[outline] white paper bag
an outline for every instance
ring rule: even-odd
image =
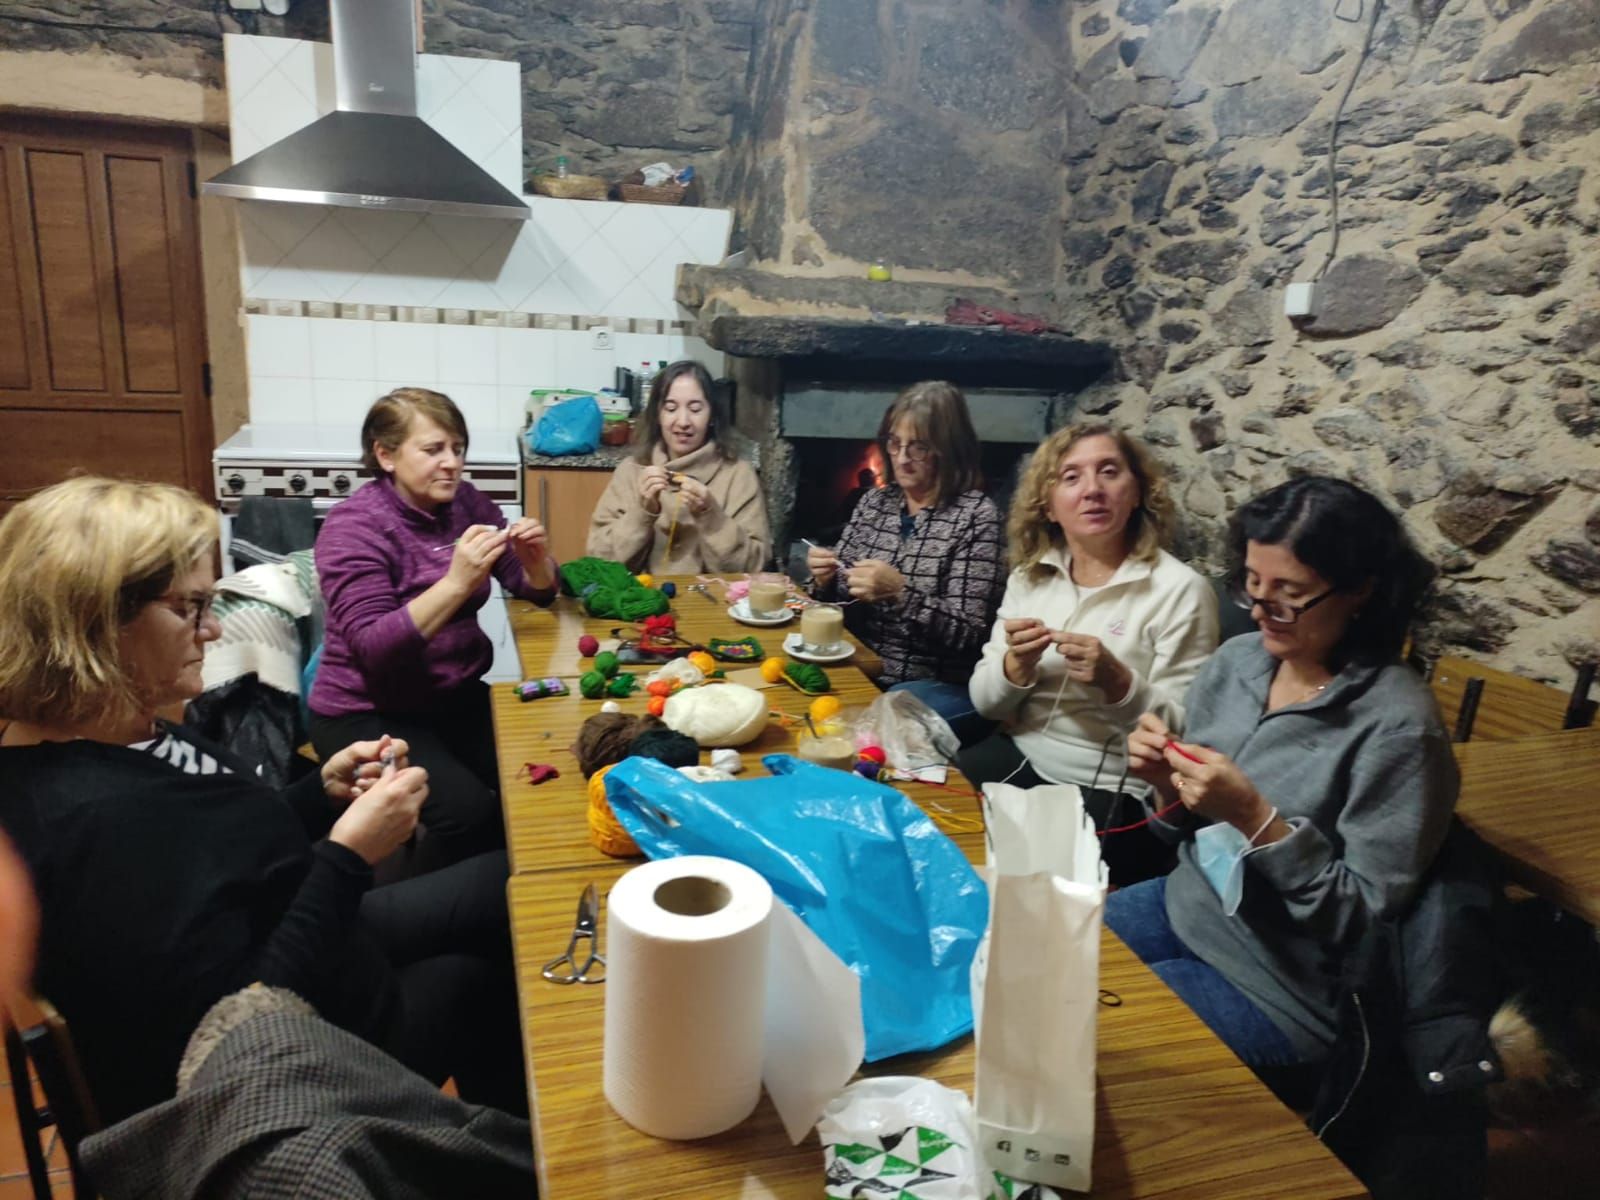
[[[1006,784],[986,784],[983,788],[991,904],[989,926],[974,962],[972,982],[977,1047],[975,1103],[980,1151],[989,1169],[1028,1182],[1083,1191],[1090,1189],[1095,1107],[1096,1028],[1100,931],[1106,880],[1095,833],[1076,787],[1057,785],[1024,790]]]

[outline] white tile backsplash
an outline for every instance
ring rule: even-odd
[[[250,394],[251,423],[275,425],[312,425],[316,423],[316,408],[313,395],[313,381],[309,378],[277,378],[252,376]]]
[[[312,374],[309,322],[299,318],[252,315],[247,318],[247,341],[248,371],[253,376],[279,378],[290,377],[309,378]]]
[[[502,386],[519,387],[524,394],[533,387],[547,386],[544,382],[555,378],[557,371],[555,333],[549,330],[517,329],[506,328],[498,331],[497,382]]]
[[[467,423],[468,430],[485,430],[498,428],[499,402],[498,390],[494,385],[480,384],[456,384],[443,387],[461,411]]]
[[[377,379],[407,380],[411,385],[433,387],[439,380],[438,326],[406,322],[374,325],[375,370]]]
[[[319,378],[313,381],[313,398],[315,406],[314,425],[325,428],[351,430],[353,445],[365,416],[372,404],[382,393],[373,379],[358,380]]]
[[[439,361],[438,379],[446,392],[459,384],[492,385],[498,382],[498,351],[496,340],[499,331],[496,327],[443,325],[438,328]]]
[[[370,381],[376,377],[374,346],[375,324],[370,321],[310,318],[305,320],[311,330],[312,376],[321,379],[358,380]]]

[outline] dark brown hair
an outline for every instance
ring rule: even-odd
[[[392,454],[396,452],[408,436],[415,417],[419,415],[427,417],[466,446],[469,440],[465,418],[448,395],[420,387],[401,387],[391,391],[374,402],[364,420],[361,432],[362,466],[375,477],[384,473],[374,450],[379,446]]]
[[[890,476],[893,480],[893,462],[886,445],[895,425],[908,418],[916,438],[927,443],[935,457],[935,504],[945,502],[966,491],[981,489],[983,482],[979,461],[979,444],[963,393],[953,384],[942,381],[922,381],[905,388],[886,410],[880,423],[877,439]]]
[[[724,389],[716,388],[707,369],[695,360],[679,360],[662,369],[654,376],[645,408],[639,419],[634,438],[634,457],[644,464],[651,461],[655,447],[663,442],[660,426],[660,409],[671,386],[679,378],[686,375],[692,376],[700,387],[711,410],[706,440],[715,442],[722,457],[732,462],[739,456],[732,440],[732,422]]]

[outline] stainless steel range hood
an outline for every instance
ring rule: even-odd
[[[417,29],[414,0],[331,0],[331,17],[338,109],[203,183],[204,193],[230,197],[467,216],[528,220],[528,205],[424,122],[416,112]]]

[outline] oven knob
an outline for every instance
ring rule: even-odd
[[[295,474],[290,477],[288,482],[291,491],[297,494],[303,493],[307,490],[308,482],[305,476],[301,474]]]
[[[343,495],[349,491],[350,485],[350,479],[348,475],[341,474],[337,474],[332,477],[331,485],[333,491],[337,494]]]
[[[237,473],[233,473],[226,478],[226,485],[228,490],[233,493],[242,493],[245,487],[245,480],[243,476]]]

